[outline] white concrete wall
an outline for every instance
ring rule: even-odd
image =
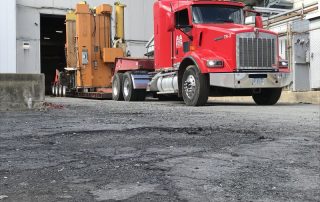
[[[15,0],[10,0],[2,2],[2,5],[0,15],[0,26],[2,30],[1,29],[0,36],[0,73],[16,73],[16,18],[16,4]]]
[[[41,73],[40,62],[40,15],[38,10],[29,7],[17,6],[17,40],[16,44],[17,64],[17,73]],[[23,49],[23,42],[27,42],[31,44],[29,49]]]
[[[74,9],[76,5],[80,0],[33,0],[16,0],[17,6],[17,64],[17,73],[40,73],[41,69],[40,62],[40,14],[45,14],[64,15],[70,9]],[[153,4],[155,0],[121,0],[121,3],[127,4],[125,15],[125,27],[126,39],[129,40],[128,44],[128,48],[133,56],[143,56],[146,51],[144,45],[146,44],[139,41],[148,41],[153,34]],[[105,3],[113,5],[116,0],[87,0],[87,3],[92,7]],[[30,50],[25,50],[21,47],[24,41],[30,42]],[[113,27],[113,35],[115,33]]]
[[[320,18],[315,18],[317,19],[313,19],[310,23],[310,71],[310,80],[311,88],[314,89],[320,89]]]

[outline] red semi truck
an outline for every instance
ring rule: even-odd
[[[112,86],[112,96],[114,100],[137,101],[144,100],[148,92],[154,93],[159,97],[181,97],[188,106],[201,106],[206,104],[209,96],[252,96],[257,105],[271,105],[276,104],[280,97],[283,88],[291,83],[291,75],[287,61],[280,60],[278,52],[278,37],[276,33],[264,29],[261,16],[255,13],[255,26],[245,25],[245,19],[249,12],[255,11],[244,10],[245,4],[238,2],[225,1],[179,0],[160,0],[154,3],[154,58],[117,58]]]

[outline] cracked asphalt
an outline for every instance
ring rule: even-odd
[[[47,106],[41,110],[25,111],[10,111],[0,112],[0,201],[44,202],[49,201],[133,201],[137,202],[150,201],[263,201],[320,201],[320,106],[307,104],[289,104],[283,103],[273,106],[257,106],[253,103],[220,103],[211,101],[204,107],[188,107],[179,101],[161,102],[154,100],[134,103],[68,98],[47,98]]]

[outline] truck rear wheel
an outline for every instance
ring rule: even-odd
[[[123,78],[123,74],[121,73],[116,73],[113,78],[112,85],[112,99],[116,101],[120,101],[124,99],[123,96],[122,88]]]
[[[183,75],[182,82],[182,93],[183,99],[186,105],[191,106],[202,106],[206,104],[208,99],[209,91],[209,84],[207,75],[201,73],[195,65],[190,65],[186,70]]]
[[[52,88],[52,96],[55,96],[56,92],[55,94],[55,84],[53,84],[51,88]]]
[[[58,85],[56,86],[57,90],[57,96],[60,97],[61,97],[61,85]]]
[[[254,94],[252,95],[253,99],[257,105],[273,105],[277,103],[281,96],[282,90],[282,88],[268,88],[266,89],[261,89],[261,92],[256,94]]]
[[[122,88],[123,96],[125,101],[144,101],[146,96],[146,90],[142,89],[134,89],[132,80],[131,73],[130,72],[126,72],[123,76],[123,81]]]

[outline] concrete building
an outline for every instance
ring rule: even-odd
[[[30,100],[34,106],[44,100],[45,85],[47,93],[55,74],[55,69],[63,69],[65,65],[65,44],[66,40],[65,31],[65,14],[70,10],[74,9],[79,0],[9,0],[3,2],[2,12],[0,12],[0,24],[1,28],[0,37],[0,74],[0,109],[21,107],[30,105]],[[153,31],[152,9],[154,0],[121,0],[121,2],[127,5],[125,12],[125,29],[128,48],[132,56],[141,56],[146,52],[145,45],[147,41],[151,38]],[[116,0],[87,0],[86,2],[92,7],[105,3],[113,5]],[[114,24],[112,32],[114,34]]]
[[[0,13],[1,21],[1,26],[7,32],[0,32],[1,44],[5,44],[1,48],[0,73],[34,73],[32,74],[47,73],[49,67],[51,70],[53,65],[63,65],[65,36],[64,29],[64,15],[70,10],[74,9],[79,0],[44,0],[40,1],[32,0],[11,0],[4,3],[5,9]],[[153,31],[152,14],[152,6],[154,1],[138,0],[122,0],[121,2],[127,5],[125,19],[126,38],[128,41],[128,49],[133,56],[140,56],[144,54],[145,50],[144,46],[151,36]],[[92,7],[97,6],[103,3],[107,3],[113,5],[114,0],[88,0],[87,3]]]

